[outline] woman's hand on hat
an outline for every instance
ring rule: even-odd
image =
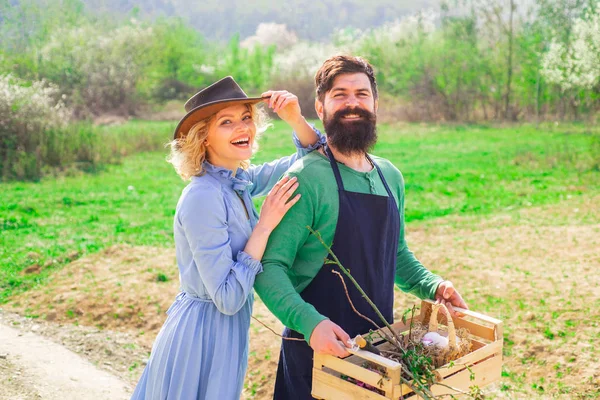
[[[304,122],[298,98],[297,96],[287,91],[283,90],[281,91],[266,91],[260,96],[264,98],[264,102],[283,120],[291,126]]]
[[[313,128],[303,117],[299,103],[298,97],[287,91],[267,91],[262,94],[263,100],[273,111],[277,113],[279,117],[289,125],[293,130],[302,147],[307,147],[310,145],[314,145],[319,142],[319,137]]]

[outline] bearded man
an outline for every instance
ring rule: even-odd
[[[319,232],[325,243],[333,243],[332,250],[389,322],[393,322],[394,283],[403,291],[420,297],[444,302],[453,314],[452,306],[468,307],[452,284],[427,270],[415,257],[406,244],[404,232],[404,182],[400,171],[388,160],[368,154],[376,142],[376,115],[378,104],[377,86],[372,66],[361,57],[335,56],[325,61],[315,76],[317,97],[314,105],[327,133],[327,145],[296,162],[286,174],[298,178],[301,199],[286,215],[270,237],[262,262],[264,271],[256,277],[255,289],[272,313],[286,325],[283,336],[289,338],[303,338],[303,341],[282,340],[274,398],[284,400],[311,399],[313,352],[330,354],[340,357],[348,356],[345,345],[350,337],[367,332],[374,327],[355,313],[352,309],[338,275],[331,272],[339,267],[323,263],[328,254],[316,236],[311,234],[306,225]],[[350,298],[359,312],[378,322],[376,314],[349,280],[344,277]]]

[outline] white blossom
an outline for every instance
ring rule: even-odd
[[[193,65],[193,69],[197,72],[201,74],[210,75],[214,74],[216,69],[214,66],[202,64],[203,65],[197,66],[199,65]]]
[[[324,61],[332,56],[341,53],[340,49],[330,44],[300,42],[285,51],[276,55],[274,59],[275,69],[278,75],[282,77],[289,77],[300,78],[313,77]]]
[[[35,129],[40,130],[63,127],[69,122],[72,113],[64,104],[59,94],[59,89],[55,86],[43,81],[35,81],[29,84],[10,75],[0,76],[0,135],[15,134],[19,131]]]
[[[567,90],[576,88],[591,89],[600,83],[600,14],[588,14],[585,18],[578,18],[574,23],[572,34],[569,44],[562,44],[557,39],[553,39],[547,52],[543,55],[541,72],[549,82],[558,84],[563,90]]]
[[[242,48],[251,49],[258,45],[263,47],[276,46],[277,50],[280,51],[287,49],[299,42],[297,36],[294,32],[289,30],[285,24],[269,23],[262,23],[258,25],[255,35],[247,38],[239,44]]]
[[[388,23],[376,28],[364,31],[346,31],[338,32],[334,39],[338,41],[345,48],[351,51],[358,49],[364,46],[380,46],[384,48],[390,47],[399,43],[410,43],[418,39],[427,37],[431,34],[436,31],[436,21],[440,16],[431,10],[426,10],[415,14],[406,16]]]

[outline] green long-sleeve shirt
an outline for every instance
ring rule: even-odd
[[[328,317],[318,313],[312,305],[304,301],[299,294],[306,288],[322,267],[327,251],[314,235],[310,235],[307,225],[320,233],[325,243],[331,244],[335,233],[339,211],[339,199],[336,181],[328,159],[316,151],[295,163],[288,171],[288,175],[297,177],[299,184],[297,192],[302,195],[300,201],[290,209],[271,235],[262,260],[263,272],[256,277],[255,286],[256,291],[270,311],[288,327],[303,334],[308,342],[315,326]],[[373,160],[380,168],[396,201],[400,214],[400,232],[398,246],[395,282],[399,288],[405,292],[414,294],[420,298],[434,298],[436,289],[442,279],[429,271],[417,260],[406,244],[404,230],[404,182],[400,172],[390,161],[372,155]],[[365,173],[356,171],[338,162],[344,186],[347,191],[388,196],[376,169]]]

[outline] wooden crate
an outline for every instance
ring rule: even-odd
[[[401,366],[396,362],[363,350],[355,350],[350,357],[343,359],[328,355],[315,354],[313,371],[312,394],[316,399],[335,400],[365,400],[406,399],[415,400],[419,398],[408,386],[400,382]],[[499,379],[501,375],[503,338],[501,321],[469,310],[464,310],[465,316],[460,318],[452,318],[456,328],[464,327],[469,330],[472,341],[472,349],[470,353],[435,370],[441,375],[444,386],[437,384],[430,388],[434,395],[450,394],[458,394],[448,386],[468,392],[471,386],[476,385],[481,388]],[[420,314],[413,319],[428,323],[433,302],[426,300],[422,302]],[[342,379],[341,375],[351,377],[384,391],[382,395]],[[363,368],[364,361],[370,361],[385,369],[385,375]],[[399,322],[392,325],[399,333],[408,331],[411,322],[407,319],[406,324]],[[439,324],[446,324],[446,318],[442,313],[438,313]],[[377,347],[384,348],[385,343]],[[473,373],[474,379],[470,380]]]

